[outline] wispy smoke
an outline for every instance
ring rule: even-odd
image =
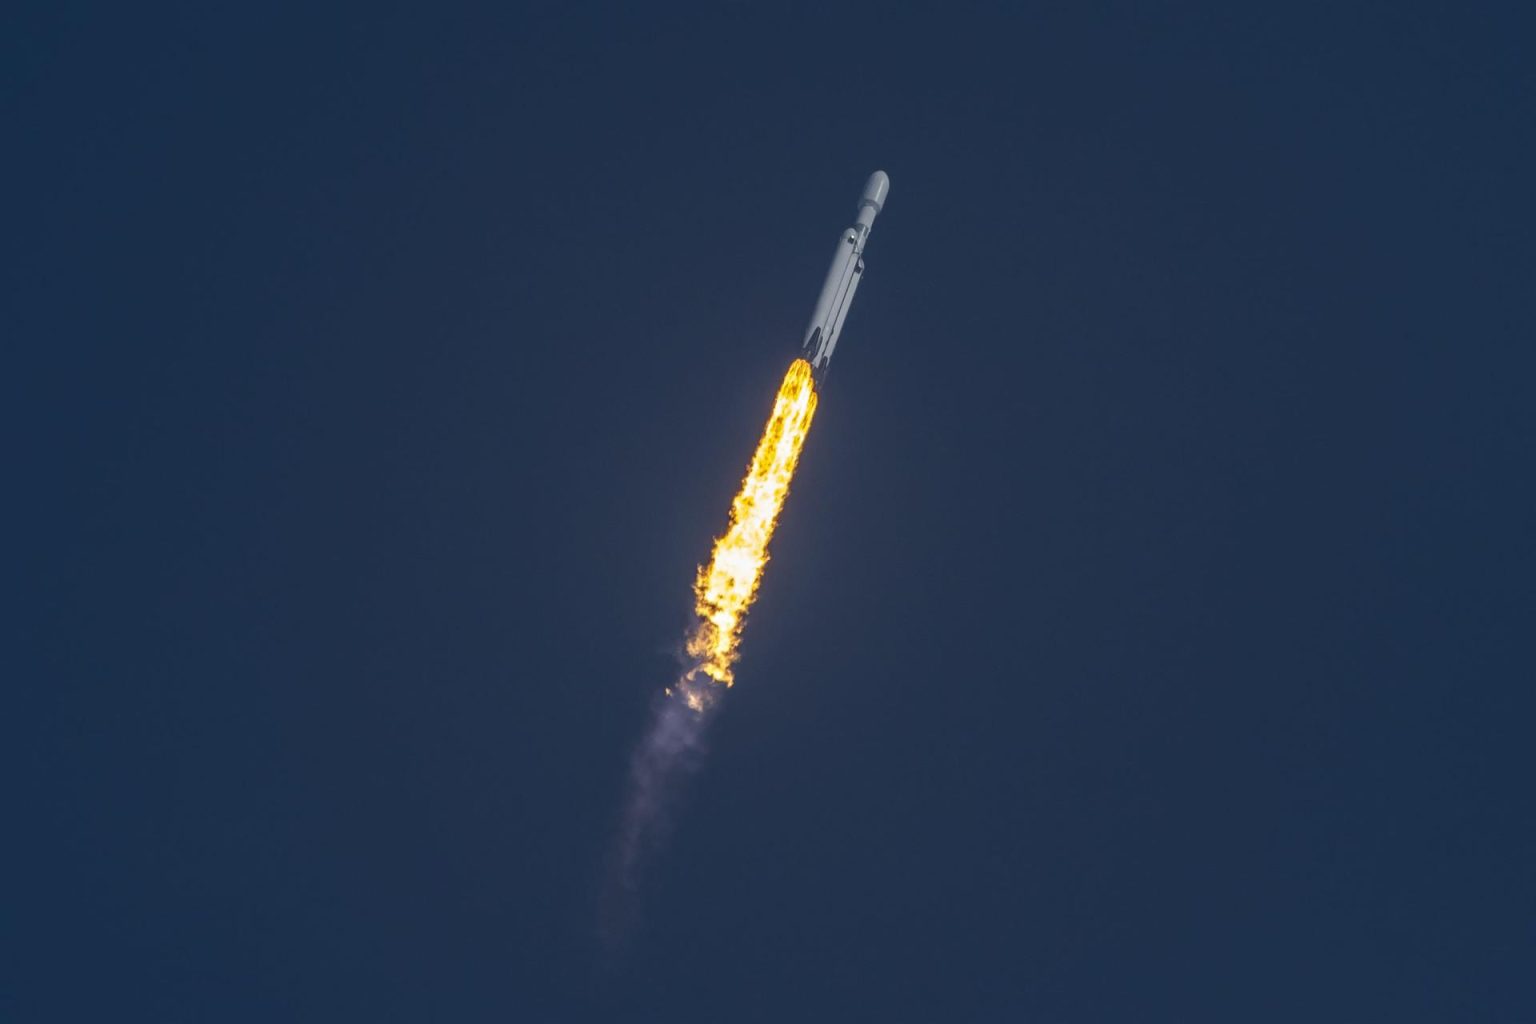
[[[650,727],[631,758],[628,793],[622,814],[603,911],[604,938],[612,952],[623,945],[633,928],[638,910],[640,884],[650,857],[659,851],[671,829],[672,815],[683,791],[685,780],[700,766],[704,749],[704,737],[717,702],[709,701],[697,710],[671,691],[655,703]]]

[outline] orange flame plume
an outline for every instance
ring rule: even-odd
[[[684,701],[695,711],[703,711],[713,698],[713,685],[732,685],[745,615],[752,604],[768,558],[767,550],[816,408],[817,400],[810,364],[798,359],[789,367],[748,471],[733,502],[727,532],[716,540],[709,565],[700,568],[695,584],[696,610],[699,620],[688,636],[686,650],[697,661],[677,686]]]

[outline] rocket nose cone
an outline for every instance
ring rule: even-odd
[[[889,177],[882,171],[877,170],[870,176],[865,185],[860,202],[860,206],[873,206],[876,212],[880,211],[888,193],[889,187]]]

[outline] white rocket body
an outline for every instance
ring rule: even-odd
[[[856,222],[842,233],[802,344],[802,355],[812,366],[815,379],[821,381],[834,350],[850,305],[864,270],[862,256],[873,222],[882,208],[889,189],[889,178],[883,171],[876,171],[867,181],[860,199]]]

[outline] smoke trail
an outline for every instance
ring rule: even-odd
[[[629,936],[638,915],[640,884],[649,857],[658,852],[670,832],[672,815],[688,777],[699,767],[704,750],[704,736],[715,705],[695,710],[670,693],[656,703],[650,726],[631,759],[628,797],[622,815],[603,908],[602,934],[610,952],[617,952]]]
[[[659,848],[670,825],[669,814],[687,775],[697,766],[702,755],[704,735],[721,693],[732,684],[745,617],[755,597],[768,557],[767,550],[815,411],[817,399],[810,364],[796,359],[787,372],[745,478],[732,504],[728,529],[715,543],[709,564],[700,568],[694,587],[697,621],[687,636],[688,667],[658,703],[650,728],[632,758],[629,791],[620,827],[605,922],[609,942],[622,941],[635,913],[635,899],[646,856]]]

